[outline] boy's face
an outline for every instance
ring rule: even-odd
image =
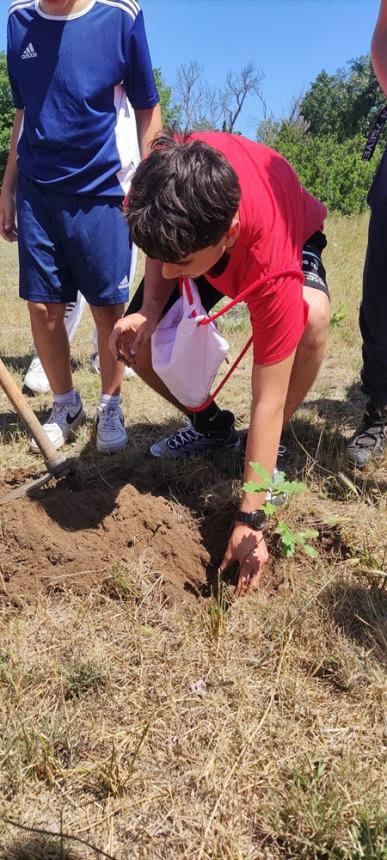
[[[175,279],[181,277],[188,277],[195,278],[210,271],[222,257],[224,253],[230,253],[238,237],[240,228],[239,219],[239,215],[237,212],[228,231],[216,245],[212,245],[188,255],[187,257],[176,263],[162,263],[162,274],[165,279]]]

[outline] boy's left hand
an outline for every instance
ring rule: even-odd
[[[255,531],[241,523],[236,523],[230,536],[224,557],[219,568],[221,574],[234,563],[239,564],[239,575],[235,593],[235,597],[243,596],[249,592],[258,588],[263,568],[269,557],[265,541],[262,532]]]
[[[108,341],[109,348],[114,357],[124,361],[129,366],[136,366],[136,356],[141,347],[152,335],[157,325],[157,319],[149,318],[140,311],[124,317],[116,322]]]

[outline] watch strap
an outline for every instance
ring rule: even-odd
[[[236,522],[241,523],[247,525],[254,530],[260,531],[264,528],[266,521],[266,516],[265,512],[261,509],[255,511],[249,512],[239,511],[236,517]]]

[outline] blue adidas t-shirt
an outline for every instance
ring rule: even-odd
[[[64,17],[47,15],[40,7],[38,0],[14,0],[10,7],[8,23],[8,66],[15,107],[24,110],[24,119],[18,146],[18,167],[20,172],[32,181],[64,193],[122,197],[128,190],[131,175],[138,160],[138,148],[132,109],[149,109],[158,103],[159,99],[154,80],[142,13],[136,0],[92,0],[83,11]]]

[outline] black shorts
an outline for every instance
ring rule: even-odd
[[[330,294],[326,279],[326,272],[321,259],[322,250],[326,247],[327,243],[325,234],[320,231],[318,231],[307,241],[303,248],[302,257],[302,270],[304,274],[304,286],[310,287],[324,292],[330,300]]]
[[[330,300],[325,269],[322,263],[321,254],[327,243],[325,234],[319,231],[309,238],[303,249],[302,258],[302,270],[304,274],[304,285],[324,292]],[[198,287],[202,304],[207,313],[225,296],[206,280],[205,275],[195,278],[195,282]],[[125,316],[139,311],[142,305],[144,285],[144,278],[138,288],[126,311]],[[176,286],[162,312],[163,317],[179,297],[179,287]]]

